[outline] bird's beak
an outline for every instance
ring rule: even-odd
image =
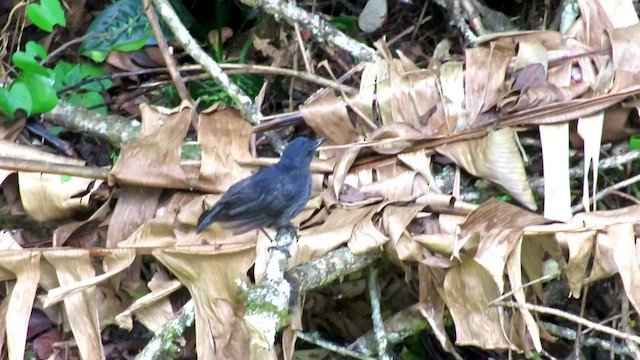
[[[324,143],[326,139],[322,137],[320,138],[318,138],[315,142],[315,149],[317,149]]]

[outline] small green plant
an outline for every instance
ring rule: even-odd
[[[22,110],[28,115],[48,112],[58,104],[58,92],[66,88],[73,87],[90,78],[98,77],[105,74],[100,68],[90,64],[73,64],[59,60],[53,69],[48,68],[43,65],[49,58],[45,49],[35,41],[30,41],[26,43],[24,51],[16,51],[11,58],[18,74],[9,86],[0,87],[0,111],[13,118],[16,111]],[[27,9],[27,15],[34,24],[45,31],[51,32],[55,25],[66,26],[64,13],[59,0],[42,0],[40,4],[32,3]],[[73,104],[88,107],[96,107],[99,112],[106,113],[106,107],[97,107],[105,102],[100,92],[112,86],[111,80],[106,79],[99,81],[86,83],[74,90],[64,94],[63,98]]]
[[[21,109],[28,114],[47,112],[56,106],[58,99],[53,86],[54,82],[53,71],[43,66],[42,63],[48,59],[48,55],[43,47],[34,41],[29,41],[25,46],[25,50],[14,53],[12,59],[15,66],[20,71],[10,86],[0,87],[0,110],[12,118],[17,110]],[[34,3],[30,4],[27,9],[27,15],[34,24],[45,31],[51,32],[55,25],[67,26],[60,0],[42,0],[40,4]]]
[[[60,91],[66,88],[74,87],[88,79],[98,78],[104,74],[103,70],[95,65],[82,63],[78,64],[74,64],[63,61],[59,61],[53,69],[55,81],[54,85],[55,91]],[[72,104],[88,108],[95,108],[95,111],[106,114],[107,110],[106,106],[98,106],[104,104],[104,98],[100,93],[114,85],[110,79],[103,79],[98,81],[93,81],[83,84],[73,91],[63,94],[62,97]]]

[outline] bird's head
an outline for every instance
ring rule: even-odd
[[[310,164],[318,148],[325,140],[323,137],[315,141],[304,137],[299,137],[290,142],[286,147],[277,166],[290,170],[305,170],[309,169]]]

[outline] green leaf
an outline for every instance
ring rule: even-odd
[[[629,150],[636,150],[640,149],[640,137],[635,135],[634,135],[630,137],[629,142]]]
[[[18,109],[23,109],[27,114],[31,114],[32,110],[32,98],[28,88],[25,84],[18,82],[14,82],[8,91],[6,88],[0,88],[0,110],[1,110],[10,117],[13,117],[15,113]]]
[[[73,95],[68,98],[68,101],[72,104],[80,106],[87,108],[93,107],[97,105],[104,105],[104,99],[102,95],[96,92],[87,92],[83,93],[78,93]],[[107,110],[106,105],[92,110],[103,114],[107,114]]]
[[[20,69],[26,71],[30,71],[42,75],[48,75],[49,70],[40,65],[40,61],[36,58],[43,60],[47,60],[48,56],[44,48],[39,44],[34,41],[28,41],[25,47],[25,51],[18,51],[13,54],[12,59],[13,63]]]
[[[69,182],[67,181],[71,180],[72,176],[67,174],[61,174],[60,177],[62,183]]]
[[[89,57],[97,62],[102,62],[114,48],[127,49],[140,49],[152,35],[152,31],[142,8],[141,0],[119,0],[110,5],[101,12],[88,27],[87,34],[100,35],[84,41],[80,47],[80,53],[85,56]]]
[[[58,24],[64,27],[66,26],[66,21],[62,7],[59,0],[41,0],[40,4],[33,3],[28,5],[27,12],[27,16],[35,25],[44,30],[50,32],[53,30],[54,25]]]
[[[82,81],[82,77],[80,67],[76,64],[68,71],[64,78],[64,83],[68,86],[69,86],[77,84],[81,81]]]
[[[54,76],[54,90],[59,91],[65,87],[70,86],[65,82],[66,75],[70,72],[74,65],[63,60],[59,60],[56,64],[53,70]]]
[[[337,29],[341,31],[346,32],[354,30],[358,30],[358,18],[354,16],[337,16],[332,18],[329,22]]]
[[[80,53],[98,63],[104,61],[112,50],[128,51],[135,51],[146,45],[158,45],[146,17],[140,0],[120,0],[113,3],[101,12],[88,27],[87,34],[99,35],[83,42],[80,47]],[[186,26],[194,21],[188,17],[189,12],[179,1],[172,0],[170,2]],[[171,33],[162,21],[161,26],[166,37],[171,38]]]
[[[82,79],[93,78],[103,76],[105,73],[101,68],[94,65],[93,64],[81,63],[80,68]],[[109,79],[101,79],[103,80],[91,82],[83,85],[81,88],[86,90],[99,92],[110,88],[113,86],[113,82]]]
[[[56,92],[53,87],[54,79],[29,72],[21,72],[12,85],[12,88],[18,84],[21,83],[27,87],[32,99],[32,106],[31,113],[44,113],[53,109],[57,104],[58,100]]]
[[[99,77],[104,75],[104,71],[99,67],[92,64],[83,63],[77,64],[73,64],[63,61],[59,61],[53,69],[55,82],[54,87],[57,92],[66,87],[75,85],[88,78]],[[102,79],[102,80],[91,82],[83,85],[79,88],[86,90],[99,92],[108,89],[113,86],[113,82],[109,79]]]
[[[48,127],[47,132],[52,135],[57,136],[64,130],[64,127],[62,126],[53,126],[49,128]]]

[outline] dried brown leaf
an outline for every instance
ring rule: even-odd
[[[350,169],[357,157],[360,152],[360,147],[350,147],[337,156],[337,158],[333,172],[333,176],[331,179],[329,188],[333,191],[332,195],[336,200],[340,198],[340,196],[345,179]]]
[[[522,275],[522,237],[520,237],[520,241],[518,241],[511,252],[508,256],[506,266],[509,279],[510,285],[513,290],[513,295],[517,303],[522,304],[526,303],[525,293],[523,288]],[[525,335],[523,330],[520,335],[519,341],[527,354],[531,354],[531,350],[529,346],[529,341],[533,342],[533,347],[538,354],[542,349],[540,338],[540,332],[536,321],[529,310],[524,308],[519,308],[516,317],[521,317],[529,336]]]
[[[509,112],[514,112],[537,107],[548,104],[559,102],[566,102],[584,95],[590,88],[589,84],[585,83],[580,83],[568,86],[559,88],[553,85],[549,85],[544,87],[533,87],[523,90],[519,96],[507,98],[497,104],[498,108],[502,111]]]
[[[329,144],[348,144],[357,140],[358,136],[354,127],[352,124],[343,101],[334,94],[330,93],[309,104],[306,104],[300,107],[300,111],[306,122],[318,135],[326,138]]]
[[[462,243],[473,237],[479,236],[480,242],[474,259],[487,269],[492,276],[500,292],[504,290],[503,273],[505,264],[509,255],[521,240],[525,227],[531,225],[537,225],[549,222],[539,215],[522,209],[516,206],[498,200],[492,199],[483,204],[476,210],[470,214],[465,222],[460,228],[460,238]]]
[[[384,125],[375,130],[367,140],[372,141],[379,140],[379,145],[372,146],[372,149],[381,154],[396,154],[404,150],[413,144],[414,141],[424,138],[424,137],[418,129],[411,125],[406,123],[394,123],[390,124]]]
[[[579,299],[583,282],[586,276],[586,272],[592,253],[594,247],[596,232],[594,231],[585,231],[583,232],[577,232],[559,233],[555,236],[565,236],[569,251],[569,259],[565,271],[571,292],[572,296]]]
[[[473,126],[476,122],[476,117],[481,113],[486,111],[495,105],[498,98],[498,93],[505,78],[506,71],[510,60],[514,53],[513,48],[505,46],[496,42],[492,42],[489,48],[480,47],[467,49],[465,53],[465,98],[468,120],[467,126]]]
[[[445,329],[443,315],[444,317],[445,304],[440,295],[443,293],[443,289],[445,274],[444,270],[431,268],[422,264],[418,264],[419,286],[419,308],[421,313],[429,323],[431,329],[443,348],[448,350],[451,345]]]
[[[121,149],[120,156],[113,167],[110,175],[109,184],[117,183],[138,186],[168,188],[193,188],[192,184],[187,184],[187,179],[183,170],[180,165],[180,157],[181,145],[189,127],[194,109],[189,105],[183,104],[179,108],[169,109],[152,107],[146,104],[141,104],[141,113],[143,132],[140,138],[130,143],[124,144]]]
[[[636,244],[636,239],[632,223],[619,223],[607,227],[607,232],[611,239],[614,260],[617,266],[623,286],[629,300],[634,307],[637,313],[640,309],[640,264],[638,256],[638,247]]]
[[[322,225],[300,231],[298,241],[292,245],[291,250],[292,257],[289,262],[289,268],[307,262],[312,259],[319,257],[345,243],[351,239],[353,234],[354,229],[365,217],[370,216],[373,205],[357,209],[347,209],[337,208],[330,214]]]
[[[92,192],[100,186],[103,182],[89,179],[52,174],[32,173],[19,172],[18,177],[18,183],[23,208],[29,216],[38,221],[50,221],[68,218],[79,211],[87,209]],[[0,140],[0,156],[4,156],[17,159],[40,160],[54,163],[84,166],[84,161],[52,154],[26,146]],[[0,170],[0,183],[4,182],[7,177],[16,172],[9,170]],[[84,194],[81,198],[78,194]]]
[[[81,221],[75,221],[69,222],[60,226],[54,231],[52,243],[54,247],[60,247],[64,245],[68,239],[73,238],[73,245],[77,247],[88,247],[95,246],[98,241],[98,234],[97,229],[99,225],[108,215],[110,211],[110,196],[109,199],[102,204],[87,220]]]
[[[448,271],[445,278],[443,287],[444,291],[444,299],[455,324],[456,334],[456,344],[477,346],[486,349],[500,349],[509,348],[510,344],[504,335],[505,325],[502,320],[506,318],[504,312],[500,307],[490,307],[489,303],[499,297],[499,290],[489,273],[472,258],[464,258],[462,262]]]
[[[614,251],[611,237],[604,233],[597,233],[596,238],[596,247],[593,259],[593,265],[588,280],[591,282],[610,277],[618,273],[618,268],[614,256]]]
[[[169,320],[173,317],[174,313],[170,300],[168,296],[183,286],[178,280],[168,278],[167,274],[163,271],[157,271],[147,285],[151,292],[135,300],[127,309],[116,316],[115,319],[118,325],[124,329],[131,330],[133,326],[132,314],[136,315],[137,320],[141,322],[146,328],[153,332],[158,330]]]
[[[251,137],[251,125],[243,119],[237,110],[232,108],[220,109],[219,105],[214,105],[200,114],[198,134],[198,139],[202,147],[201,171],[198,180],[198,184],[209,192],[220,193],[225,191],[236,182],[251,175],[251,169],[240,165],[240,162],[251,158],[248,145]]]
[[[255,250],[254,245],[226,245],[217,247],[209,246],[195,246],[182,248],[164,249],[158,249],[153,252],[154,256],[168,268],[189,290],[195,303],[196,323],[196,344],[198,357],[204,359],[249,358],[249,340],[246,333],[242,331],[243,299],[238,289],[239,283],[245,281],[247,272],[253,264],[255,257]]]
[[[352,236],[347,245],[354,254],[362,254],[374,250],[383,246],[390,238],[382,232],[378,228],[373,222],[372,217],[378,212],[380,208],[375,208],[371,212],[354,227]]]
[[[118,274],[129,267],[133,261],[136,254],[134,249],[112,249],[109,254],[104,257],[104,273],[97,276],[91,276],[83,275],[82,279],[65,284],[61,282],[61,286],[50,290],[47,295],[42,297],[43,307],[48,307],[55,304],[60,301],[65,300],[66,297],[71,296],[86,289],[90,289],[96,285]],[[58,250],[50,262],[55,266],[56,262],[59,261],[58,257],[64,260],[68,258],[71,263],[76,262],[81,265],[88,254],[75,249],[69,249],[69,255],[63,255],[66,250]],[[45,255],[46,260],[50,259]],[[92,274],[94,272],[92,267]],[[70,270],[61,269],[65,271]]]
[[[563,36],[561,33],[554,31],[539,31],[523,31],[501,32],[486,35],[479,37],[475,40],[475,44],[483,44],[488,42],[497,41],[504,43],[510,43],[514,45],[519,42],[524,41],[535,41],[541,43],[546,49],[558,49],[563,43]]]
[[[436,150],[451,159],[471,174],[475,176],[489,180],[499,185],[518,201],[530,209],[536,209],[537,205],[530,187],[528,183],[523,160],[516,142],[516,132],[512,129],[503,129],[489,132],[485,138],[457,142],[438,147]]]
[[[98,304],[96,300],[96,286],[87,286],[81,290],[70,294],[64,298],[64,311],[83,359],[103,359],[105,355],[101,340],[98,312]],[[57,250],[44,252],[44,257],[54,268],[61,287],[72,286],[81,281],[91,281],[95,274],[90,255],[88,250],[75,249],[71,250]]]
[[[414,189],[414,180],[416,176],[416,172],[400,169],[403,171],[398,174],[388,178],[385,178],[379,175],[378,177],[379,181],[364,185],[360,189],[361,192],[376,194],[384,197],[385,201],[405,201],[413,199]]]
[[[158,201],[162,191],[159,189],[126,186],[121,188],[119,196],[111,217],[108,229],[106,243],[107,248],[115,248],[119,242],[124,240],[130,236],[136,229],[144,223],[153,218],[158,205]]]
[[[389,237],[390,242],[386,249],[388,251],[393,247],[392,253],[399,259],[405,261],[415,261],[423,259],[423,249],[410,235],[409,237],[406,229],[409,224],[424,207],[424,205],[405,205],[401,206],[392,204],[385,207],[382,216],[382,225],[385,232]]]
[[[11,250],[6,250],[0,253],[0,268],[5,271],[13,273],[15,277],[16,281],[11,291],[3,301],[2,309],[4,324],[1,328],[0,337],[4,338],[6,333],[7,348],[8,359],[23,359],[25,355],[27,333],[29,320],[31,314],[40,275],[40,252],[33,251]],[[5,326],[10,323],[10,329]]]

